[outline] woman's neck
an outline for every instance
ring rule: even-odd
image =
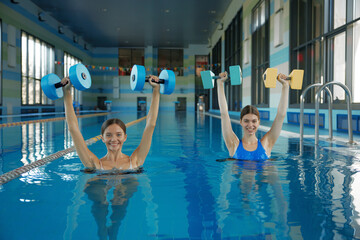
[[[126,155],[121,152],[121,150],[117,151],[108,151],[106,155],[105,156],[106,159],[113,162],[116,162],[122,159],[123,158],[127,157]]]
[[[242,142],[248,145],[254,144],[257,143],[258,140],[255,135],[244,135],[242,139]]]

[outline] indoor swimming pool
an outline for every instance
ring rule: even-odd
[[[168,112],[160,111],[151,148],[142,171],[119,175],[95,173],[86,173],[76,153],[71,152],[47,164],[30,170],[18,177],[0,186],[0,239],[24,239],[28,240],[53,239],[283,239],[360,239],[360,155],[359,146],[348,146],[340,142],[332,143],[322,141],[319,146],[314,146],[314,139],[306,139],[302,145],[297,134],[282,134],[273,148],[272,159],[264,162],[225,160],[228,156],[225,144],[222,140],[220,118],[191,112]],[[63,120],[40,122],[0,128],[1,140],[0,175],[71,147],[72,141]],[[99,135],[102,122],[108,118],[119,117],[126,123],[143,117],[145,113],[128,112],[80,118],[79,125],[86,141]],[[122,152],[129,155],[139,144],[146,121],[141,121],[127,128],[128,137]],[[99,157],[106,155],[106,148],[100,139],[88,147]],[[242,133],[240,125],[233,123],[233,130],[239,137]],[[265,133],[258,131],[259,138]]]

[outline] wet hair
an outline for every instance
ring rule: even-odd
[[[121,127],[125,134],[126,134],[126,126],[123,121],[120,121],[122,120],[115,118],[111,118],[113,119],[109,119],[105,121],[102,125],[101,130],[101,135],[103,135],[107,127],[108,127],[113,124],[116,124]]]
[[[253,114],[257,116],[260,121],[260,115],[258,110],[255,106],[249,105],[248,105],[244,107],[241,112],[240,119],[241,121],[243,117],[248,114]]]

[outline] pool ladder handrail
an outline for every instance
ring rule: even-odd
[[[315,83],[305,88],[300,96],[300,120],[299,118],[300,126],[300,142],[304,141],[303,140],[304,130],[304,109],[305,97],[307,93],[310,89],[316,87],[320,87],[324,85],[320,83]],[[332,94],[328,87],[326,87],[321,90],[321,91],[324,90],[328,93],[328,97],[329,105],[328,103],[329,119],[329,140],[332,140],[333,138],[332,119],[333,99]]]
[[[352,97],[351,92],[347,86],[340,82],[334,81],[323,84],[317,91],[315,97],[315,145],[319,145],[319,105],[320,93],[324,88],[328,88],[326,87],[332,85],[337,85],[343,88],[346,94],[347,107],[348,115],[348,128],[349,140],[348,144],[357,144],[353,140],[352,116],[352,102],[351,104]],[[331,118],[330,115],[329,118]]]

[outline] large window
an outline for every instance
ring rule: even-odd
[[[144,49],[137,49],[123,48],[119,48],[119,74],[122,75],[130,75],[131,71],[129,70],[131,69],[133,65],[144,65]]]
[[[324,57],[324,42],[321,37],[324,31],[324,5],[323,0],[317,1],[305,1],[297,0],[291,2],[291,25],[290,42],[292,50],[290,56],[291,66],[290,73],[292,69],[304,69],[303,88],[313,83],[323,83],[324,81],[323,77],[324,71],[323,65]],[[289,90],[291,91],[290,98],[290,104],[298,104],[299,102],[301,92],[299,91]],[[312,92],[307,94],[306,98],[306,102],[314,102],[314,88]]]
[[[242,11],[239,11],[227,29],[225,33],[225,70],[229,71],[228,70],[230,66],[237,65],[241,66],[242,46]],[[234,111],[240,111],[242,104],[241,100],[242,98],[241,85],[232,86],[228,80],[225,84],[225,88],[229,110]]]
[[[353,72],[352,76],[353,82],[352,87],[353,99],[355,103],[360,103],[360,94],[358,94],[360,89],[360,39],[360,21],[358,21],[354,23],[353,34],[353,40],[354,44],[353,51]],[[358,8],[360,8],[360,1],[359,4]]]
[[[22,50],[21,49],[22,55],[21,54],[22,67],[21,65],[22,73],[22,105],[40,105],[53,104],[53,102],[46,97],[41,89],[40,84],[41,78],[47,74],[54,72],[54,47],[39,39],[25,32],[22,32],[21,46]]]
[[[66,52],[64,54],[64,76],[69,76],[69,71],[70,67],[81,62],[81,60],[70,54]],[[71,94],[72,92],[73,99],[76,103],[80,103],[81,95],[81,91],[76,90],[73,86],[71,89]]]
[[[175,75],[182,76],[183,74],[183,49],[158,49],[158,67],[160,68],[160,72],[162,68],[170,69],[174,71]]]
[[[222,54],[221,45],[221,40],[220,38],[212,50],[212,62],[211,64],[212,68],[212,72],[216,75],[218,75],[221,71],[221,52]],[[218,101],[217,86],[216,81],[212,90],[212,109],[219,109]]]
[[[261,107],[268,107],[269,101],[269,90],[265,88],[263,83],[262,76],[265,71],[269,66],[269,0],[263,0],[256,5],[252,11],[252,87],[251,92],[252,100],[252,104]]]
[[[0,44],[1,42],[0,47],[0,106],[2,103],[2,77],[3,73],[2,75],[2,22],[0,18]]]
[[[316,83],[324,83],[334,81],[340,82],[346,85],[352,90],[353,98],[353,102],[360,103],[360,97],[353,94],[360,91],[360,86],[358,82],[359,76],[358,68],[360,55],[359,50],[359,0],[313,0],[309,1],[295,0],[291,1],[290,24],[290,39],[291,47],[290,60],[291,69],[299,68],[305,70],[304,75],[303,89],[307,86]],[[344,103],[345,97],[345,91],[336,85],[333,90],[334,103],[340,104]],[[299,102],[301,91],[292,91],[290,95],[290,104],[295,104],[296,107]],[[305,101],[311,107],[315,100],[314,88],[311,93],[307,94]]]

